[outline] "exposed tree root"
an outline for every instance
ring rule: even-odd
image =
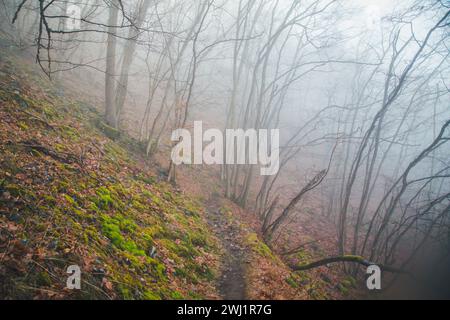
[[[22,141],[18,143],[14,143],[15,146],[23,147],[28,149],[35,150],[49,156],[58,161],[65,163],[76,163],[80,164],[80,159],[79,159],[74,155],[69,153],[59,152],[56,151],[48,147],[44,146],[38,142],[34,140],[29,140],[31,141]]]

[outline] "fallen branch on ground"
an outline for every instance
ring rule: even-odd
[[[8,143],[16,146],[21,147],[33,150],[35,150],[51,157],[56,160],[65,163],[76,163],[81,164],[79,158],[74,155],[69,153],[63,152],[57,152],[57,151],[50,148],[42,145],[38,142],[34,140],[30,140],[28,141],[22,141],[18,143]]]
[[[42,118],[37,115],[34,114],[30,112],[23,110],[20,111],[22,112],[29,116],[31,120],[35,120],[45,125],[48,129],[55,130],[55,129],[54,125],[51,124]]]
[[[394,273],[398,273],[407,274],[411,275],[412,274],[408,271],[390,266],[387,266],[373,262],[367,260],[360,256],[350,255],[344,255],[342,256],[338,256],[326,258],[310,263],[302,265],[296,265],[290,267],[295,271],[301,271],[310,269],[318,267],[332,263],[341,262],[351,262],[360,264],[367,267],[371,265],[376,265],[383,271]]]

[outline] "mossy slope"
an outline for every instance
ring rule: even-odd
[[[101,118],[95,107],[66,97],[63,88],[53,84],[41,75],[40,71],[9,49],[1,48],[0,63],[0,298],[30,298],[148,299],[217,298],[215,286],[218,261],[217,243],[206,224],[201,206],[165,183],[148,174],[143,161],[135,157],[134,152],[139,146],[127,136],[108,136],[102,131]],[[67,266],[78,264],[82,271],[82,290],[66,290]]]

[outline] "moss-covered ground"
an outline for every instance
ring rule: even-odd
[[[337,281],[326,272],[292,272],[284,261],[263,242],[255,227],[239,214],[242,210],[227,200],[222,210],[218,200],[208,205],[209,193],[221,194],[219,184],[212,180],[208,171],[188,171],[181,189],[162,180],[142,152],[142,146],[130,137],[106,125],[97,105],[90,104],[57,81],[48,80],[29,57],[7,45],[0,38],[0,299],[185,299],[226,298],[223,288],[231,272],[238,270],[243,274],[234,278],[245,282],[243,296],[248,299],[318,299],[347,297],[356,284],[351,276]],[[81,270],[81,290],[66,289],[67,269],[70,265],[78,265]],[[306,248],[284,258],[304,264],[314,258]],[[234,263],[239,263],[239,268],[232,268],[224,260],[239,251],[239,259],[230,259]],[[219,219],[212,213],[221,213]]]
[[[30,299],[34,298],[113,299],[196,299],[218,297],[214,283],[218,275],[218,250],[217,241],[209,230],[203,216],[203,209],[199,203],[185,196],[173,187],[149,174],[135,156],[139,146],[133,139],[123,135],[108,134],[95,107],[65,96],[63,88],[45,78],[37,67],[20,58],[20,53],[2,47],[0,57],[0,298]],[[66,289],[67,267],[74,264],[81,267],[81,290]]]

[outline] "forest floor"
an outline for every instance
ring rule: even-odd
[[[220,206],[217,200],[217,195],[213,193],[206,203],[206,215],[209,225],[220,241],[224,249],[224,255],[222,258],[222,270],[219,282],[219,291],[224,299],[229,300],[241,300],[246,298],[245,285],[245,259],[249,254],[246,246],[242,246],[242,239],[239,238],[240,232],[239,227],[234,223],[230,223],[224,214],[219,210]]]
[[[73,87],[49,81],[34,63],[33,58],[1,41],[0,48],[0,298],[45,299],[304,299],[351,298],[356,287],[355,280],[341,275],[338,268],[325,266],[309,272],[292,272],[284,260],[265,244],[258,233],[259,223],[254,215],[221,196],[223,192],[216,171],[194,166],[178,172],[178,182],[175,186],[165,182],[165,162],[160,155],[150,160],[145,157],[138,142],[125,134],[120,134],[103,124],[100,106]],[[66,289],[67,267],[72,264],[80,265],[82,272],[82,290]],[[317,253],[307,248],[295,254],[294,260],[304,263]]]

